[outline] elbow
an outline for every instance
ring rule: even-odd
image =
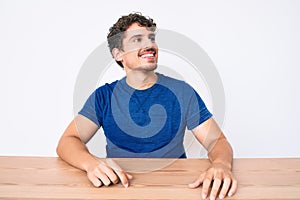
[[[228,141],[226,138],[226,140],[227,144],[229,153],[231,154],[231,157],[233,157],[233,149],[231,145]]]
[[[56,154],[60,157],[59,151],[59,147],[57,145],[56,150]]]
[[[60,158],[61,156],[61,141],[59,141],[57,146],[56,149],[56,153]]]

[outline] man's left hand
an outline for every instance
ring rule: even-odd
[[[236,192],[237,188],[237,181],[234,177],[230,169],[226,165],[219,163],[213,163],[206,171],[201,174],[197,180],[190,184],[189,185],[190,188],[196,188],[203,184],[202,193],[202,198],[205,199],[208,195],[210,185],[212,184],[212,188],[210,194],[210,200],[212,200],[216,199],[216,197],[219,191],[220,191],[219,196],[220,199],[223,199],[226,195],[231,196]]]

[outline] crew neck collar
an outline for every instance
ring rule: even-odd
[[[125,89],[129,91],[138,91],[142,92],[149,91],[156,87],[159,83],[160,85],[161,80],[163,75],[159,73],[156,72],[155,74],[157,75],[157,79],[155,83],[150,87],[146,89],[136,89],[127,84],[126,80],[126,76],[121,79],[120,82],[124,88]]]

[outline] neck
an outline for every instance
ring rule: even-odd
[[[144,90],[149,88],[153,86],[156,82],[158,77],[157,76],[154,71],[131,71],[126,73],[126,81],[128,85],[135,89],[140,90]]]

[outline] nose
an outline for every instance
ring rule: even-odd
[[[144,48],[153,48],[157,47],[157,46],[156,42],[151,39],[152,38],[146,38],[148,39],[144,40],[145,41],[142,46]]]

